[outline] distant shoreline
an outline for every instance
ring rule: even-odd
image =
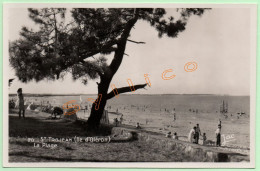
[[[190,95],[207,96],[231,96],[246,97],[250,97],[250,95],[236,95],[220,94],[120,94],[120,96],[137,96],[141,95],[150,96],[163,96],[180,95],[185,95],[183,96]],[[36,97],[53,96],[95,96],[98,94],[36,94],[24,93],[24,96],[29,97]],[[15,96],[18,94],[10,93],[9,96]]]

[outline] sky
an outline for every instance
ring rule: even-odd
[[[117,87],[128,86],[127,79],[131,79],[134,84],[142,84],[146,82],[143,74],[148,74],[151,86],[131,93],[138,94],[216,94],[239,95],[250,95],[250,9],[246,8],[215,8],[206,12],[202,17],[192,16],[189,20],[185,31],[180,33],[177,38],[159,37],[155,29],[150,26],[147,22],[142,21],[138,21],[131,33],[130,39],[137,41],[143,41],[147,44],[135,44],[128,41],[125,53],[130,56],[124,56],[123,61],[118,71],[115,75],[111,83]],[[10,93],[16,93],[18,88],[23,88],[23,93],[35,93],[39,94],[43,93],[62,94],[97,94],[97,80],[90,80],[88,85],[83,85],[80,80],[73,81],[69,73],[63,80],[50,81],[44,80],[37,83],[33,81],[26,84],[21,82],[16,78],[14,70],[9,65],[9,78],[15,78],[9,90]],[[22,26],[35,27],[34,23],[29,19],[27,9],[25,8],[16,8],[14,9],[9,9],[8,21],[9,41],[13,41],[19,38],[19,32]],[[196,62],[198,66],[196,70],[192,72],[185,72],[184,67],[187,62]],[[176,75],[173,79],[167,80],[162,80],[162,72],[171,68],[173,72],[167,74],[167,76]],[[176,13],[171,9],[167,9],[168,15]],[[111,54],[108,58],[109,63],[112,59]]]

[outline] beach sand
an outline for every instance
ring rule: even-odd
[[[222,143],[224,140],[224,135],[227,143],[225,143],[223,148],[242,149],[244,153],[249,153],[250,149],[250,123],[249,96],[227,96],[205,95],[120,95],[119,98],[114,98],[108,101],[106,108],[108,110],[110,123],[113,123],[114,118],[120,118],[123,113],[123,124],[135,126],[138,121],[142,128],[147,130],[164,134],[168,132],[174,133],[175,131],[178,135],[180,140],[187,141],[188,132],[198,123],[200,125],[201,133],[206,133],[207,140],[215,141],[215,133],[220,119],[222,122]],[[55,106],[60,106],[67,101],[74,100],[76,104],[82,103],[79,96],[50,96],[46,97],[24,97],[30,100],[39,102],[44,99],[45,101],[56,102]],[[228,118],[225,117],[219,110],[223,100],[229,103],[229,110],[227,114]],[[86,111],[80,110],[77,114],[78,118],[86,119],[88,118],[90,111]],[[95,96],[83,95],[81,99],[86,99],[90,97],[95,98]],[[245,115],[240,116],[236,113],[241,113],[243,111]],[[82,106],[86,105],[88,102],[83,102]],[[174,112],[176,116],[176,120],[174,122]],[[202,144],[201,136],[199,143]],[[232,139],[227,140],[230,136]],[[92,104],[88,103],[89,107]]]

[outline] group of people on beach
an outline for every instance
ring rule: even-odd
[[[190,131],[188,137],[188,141],[195,144],[199,144],[200,135],[201,136],[202,136],[203,143],[201,144],[203,145],[207,145],[206,141],[207,141],[206,133],[201,134],[201,132],[199,124],[195,124],[197,125],[193,127]],[[216,138],[216,146],[221,146],[221,121],[219,121],[218,127],[215,132]],[[171,136],[171,132],[168,132],[165,137],[168,138],[176,139],[177,140],[179,139],[177,134],[176,132],[172,135]]]
[[[171,135],[171,132],[169,132],[166,134],[166,138],[171,138],[177,140],[179,139],[177,133],[175,131],[173,135]]]
[[[201,132],[199,124],[197,123],[190,131],[188,137],[189,142],[196,144],[199,144],[200,135],[201,137],[202,135],[203,145],[206,145],[206,139],[207,141],[206,133],[201,134]],[[16,108],[20,109],[19,110],[19,118],[21,118],[21,114],[25,119],[25,114],[24,97],[22,92],[22,88],[19,88],[17,91],[17,97]],[[215,132],[216,136],[216,146],[221,146],[221,121],[219,121],[218,127]],[[172,138],[177,140],[179,139],[177,133],[175,132],[172,136],[170,131],[166,135],[167,138]],[[116,117],[114,121],[114,122],[116,126],[123,123],[123,115],[121,115],[120,120],[120,122]],[[139,123],[137,123],[136,126],[136,128],[140,129],[141,127]],[[174,111],[174,122],[176,119],[176,115]],[[117,112],[118,114],[118,109]],[[175,112],[175,109],[174,110]]]
[[[118,118],[114,118],[114,125],[116,126],[124,124],[123,123],[124,117],[123,119],[123,114],[122,114],[119,119],[118,121]],[[135,127],[138,129],[141,129],[140,123],[138,122],[137,122]],[[118,114],[118,111],[117,112]]]
[[[197,125],[192,128],[189,133],[188,138],[189,142],[197,144],[199,144],[199,137],[202,136],[201,131],[198,123]],[[203,133],[203,145],[205,140],[206,142],[206,133]]]
[[[198,124],[192,128],[189,133],[188,138],[189,142],[196,144],[200,144],[199,143],[200,136],[202,136],[203,143],[201,144],[206,145],[207,145],[206,142],[207,140],[206,133],[201,134],[201,130],[200,129],[199,124]],[[221,146],[221,121],[219,121],[218,127],[215,132],[216,138],[216,146]]]
[[[123,119],[124,121],[123,116],[123,114],[122,114],[119,119],[118,121],[118,118],[114,118],[114,125],[117,126],[120,124],[120,125],[123,124]],[[117,111],[117,113],[118,113],[118,112]]]

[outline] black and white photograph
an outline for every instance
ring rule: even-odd
[[[255,4],[147,4],[82,4],[63,4],[47,3],[43,4],[23,3],[5,3],[3,17],[4,57],[3,61],[4,71],[3,123],[4,135],[3,139],[4,149],[3,163],[5,167],[67,167],[164,168],[255,168],[255,109],[256,87],[256,28],[257,9]]]

